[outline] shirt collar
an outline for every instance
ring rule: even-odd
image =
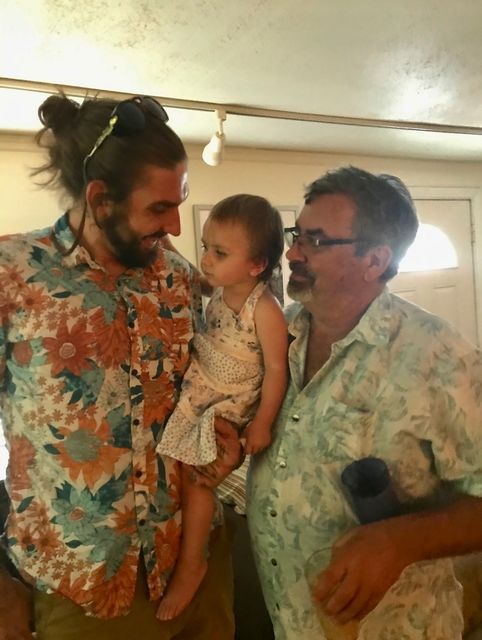
[[[286,307],[284,313],[288,326],[289,342],[291,342],[295,339],[301,337],[306,331],[309,326],[310,317],[310,313],[305,309],[301,303],[295,302]]]
[[[69,251],[75,241],[75,236],[69,224],[68,212],[65,212],[55,223],[52,229],[52,238],[55,246],[60,253]],[[65,267],[74,267],[80,264],[86,264],[92,268],[101,269],[102,267],[95,262],[86,249],[79,244],[72,252],[67,255],[62,255],[61,262]]]
[[[392,303],[390,295],[386,286],[382,291],[371,303],[355,327],[341,340],[337,344],[341,347],[346,346],[352,342],[356,341],[361,342],[375,346],[382,346],[389,343],[391,334],[392,316]]]
[[[356,341],[362,342],[376,346],[381,346],[386,345],[390,341],[393,312],[393,307],[390,293],[386,287],[382,291],[371,303],[355,327],[342,339],[335,344],[338,348],[342,348]],[[295,338],[300,337],[306,330],[309,325],[310,314],[301,304],[296,303],[287,308],[286,312],[286,316],[289,323],[289,334]]]

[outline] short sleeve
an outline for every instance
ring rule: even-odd
[[[432,442],[432,448],[438,473],[442,479],[453,482],[461,492],[482,498],[482,353],[475,349],[460,356],[454,357],[451,363],[446,350],[443,356],[438,358],[435,370],[434,395],[435,399],[433,418],[434,432]]]

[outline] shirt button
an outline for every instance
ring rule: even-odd
[[[143,473],[141,470],[137,470],[135,473],[135,477],[138,478],[142,477]]]
[[[138,375],[138,373],[137,369],[132,369],[131,371],[131,375],[136,376]]]
[[[270,515],[273,517],[276,517],[277,515],[277,511],[273,509],[270,511]]]
[[[286,461],[282,460],[279,464],[280,468],[285,469],[287,465]]]
[[[138,419],[134,419],[133,422],[134,425],[137,426],[140,424],[140,420]]]
[[[276,565],[278,564],[276,559],[272,558],[271,560],[271,564],[274,566],[278,566]]]
[[[128,327],[132,329],[135,327],[135,323],[132,321],[131,321],[128,323]]]
[[[141,527],[145,525],[146,524],[146,520],[144,519],[140,519],[138,523]]]
[[[298,422],[300,420],[300,416],[298,414],[294,414],[295,415],[292,415],[291,419],[293,420],[291,421]]]

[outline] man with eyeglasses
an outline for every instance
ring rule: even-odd
[[[6,485],[11,503],[3,551],[33,589],[37,640],[77,639],[166,640],[173,638],[225,640],[233,638],[232,583],[229,548],[219,512],[211,538],[207,573],[191,604],[174,621],[160,622],[156,617],[159,602],[175,564],[182,532],[179,463],[155,456],[158,437],[176,401],[200,309],[199,282],[187,261],[161,247],[165,234],[180,234],[179,207],[188,195],[186,152],[179,137],[168,127],[166,111],[153,98],[139,97],[120,102],[104,99],[86,100],[80,105],[63,95],[50,96],[38,110],[44,126],[37,140],[48,150],[48,161],[36,173],[48,173],[48,185],[61,186],[71,202],[68,211],[49,229],[0,239],[0,407],[10,454]],[[0,569],[0,640],[24,640],[30,637],[28,588]],[[240,448],[235,432],[222,422],[219,426],[219,457],[209,468],[193,469],[193,477],[213,487],[238,463]]]
[[[482,549],[482,355],[440,319],[388,292],[385,283],[397,273],[399,262],[416,235],[418,224],[412,200],[401,180],[389,175],[374,175],[351,166],[327,173],[308,187],[296,227],[285,229],[291,273],[287,292],[297,302],[287,310],[291,341],[289,355],[291,380],[269,449],[253,461],[248,486],[248,520],[266,602],[274,624],[276,640],[313,640],[323,637],[316,611],[339,627],[332,637],[365,640],[457,640],[463,636],[462,597],[450,557]],[[342,473],[353,461],[376,457],[388,467],[394,496],[383,513],[396,516],[361,525],[352,501],[342,483]],[[320,567],[314,594],[308,586],[305,570],[312,553],[328,548],[328,567]],[[351,620],[360,620],[357,631],[341,626]]]

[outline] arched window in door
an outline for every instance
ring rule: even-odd
[[[458,266],[458,257],[454,246],[447,234],[435,225],[429,224],[421,223],[418,230],[417,235],[413,243],[409,248],[405,256],[400,263],[399,272],[433,271],[443,269],[454,268]]]

